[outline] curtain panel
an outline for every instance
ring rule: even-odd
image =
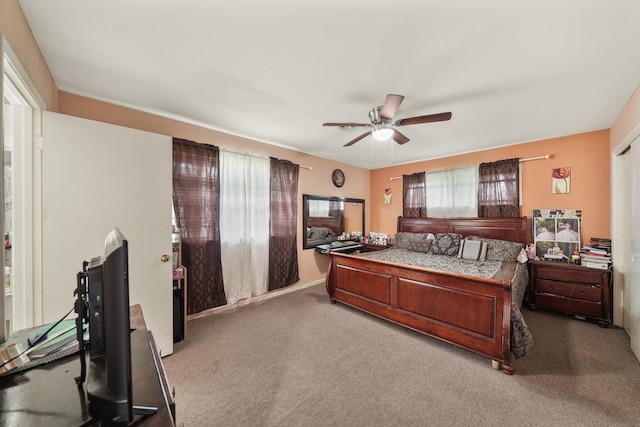
[[[343,202],[339,201],[330,201],[329,204],[329,211],[328,216],[337,217],[342,217],[344,213],[344,209]]]
[[[408,217],[427,217],[426,206],[426,189],[425,185],[426,181],[425,177],[427,173],[423,172],[420,172],[409,175],[403,175],[403,216]]]
[[[299,271],[297,245],[297,232],[298,188],[299,166],[289,161],[270,158],[270,230],[269,253],[269,291],[285,287],[299,281]]]
[[[187,269],[189,284],[187,291],[187,314],[192,314],[227,303],[224,288],[222,273],[219,225],[219,151],[217,147],[177,138],[173,138],[173,205],[177,226],[180,230],[183,243],[183,263]]]
[[[478,217],[516,217],[520,216],[519,201],[519,173],[520,163],[518,158],[514,158],[488,163],[483,163],[479,165],[478,208]]]
[[[269,227],[270,205],[269,207],[270,167],[269,159],[234,152],[222,151],[220,169],[221,182],[220,193],[220,231],[222,250],[222,263],[226,296],[228,304],[233,304],[240,300],[262,295],[268,291]]]

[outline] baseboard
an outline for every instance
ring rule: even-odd
[[[304,289],[306,288],[324,283],[326,279],[318,279],[318,280],[302,284],[293,285],[277,290],[271,291],[259,296],[241,300],[233,304],[216,307],[193,314],[187,316],[187,321],[193,320],[223,312],[247,305],[267,300],[288,293]]]

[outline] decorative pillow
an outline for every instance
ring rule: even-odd
[[[432,233],[416,233],[404,232],[400,232],[395,234],[395,242],[394,247],[401,249],[408,249],[409,242],[414,241],[418,241],[422,240],[433,239],[434,237]]]
[[[431,250],[432,254],[441,255],[455,256],[458,254],[460,243],[462,239],[462,235],[455,233],[437,233],[433,242]]]
[[[528,262],[529,258],[527,252],[525,248],[522,248],[517,258],[517,261],[524,264],[524,263]]]
[[[321,240],[325,238],[329,234],[331,230],[329,228],[323,227],[311,227],[310,234],[308,237],[312,240]]]
[[[525,244],[516,242],[496,239],[485,238],[478,236],[469,236],[465,239],[472,240],[478,240],[486,242],[488,245],[486,260],[504,261],[511,262],[515,262],[522,248],[524,248]]]
[[[433,239],[421,239],[419,240],[410,241],[408,244],[407,250],[417,252],[425,253],[429,253],[431,250]]]
[[[483,241],[477,241],[473,240],[463,239],[460,244],[460,248],[458,254],[458,258],[481,261],[485,261],[488,247],[487,243]]]

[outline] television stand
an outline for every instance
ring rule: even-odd
[[[93,421],[88,414],[84,392],[78,393],[79,388],[74,378],[80,373],[79,353],[37,367],[0,378],[0,425],[39,426],[81,426]],[[152,333],[147,330],[140,306],[136,305],[130,307],[130,317],[131,327],[136,329],[131,333],[131,348],[134,401],[146,403],[150,406],[138,406],[142,409],[157,408],[156,412],[151,417],[136,413],[133,423],[137,426],[175,426],[175,404],[172,391],[165,373]]]
[[[133,412],[134,416],[137,415],[145,416],[157,414],[158,408],[156,407],[143,406],[133,405]]]

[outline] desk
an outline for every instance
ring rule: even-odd
[[[0,378],[0,426],[77,426],[89,420],[86,403],[86,382],[80,390],[73,379],[80,373],[79,353],[71,356],[12,375]],[[130,317],[131,327],[136,329],[131,333],[133,405],[154,406],[158,408],[157,414],[144,418],[135,415],[132,426],[175,426],[175,404],[166,375],[151,332],[147,330],[140,305],[130,307]],[[87,363],[89,368],[88,354]]]

